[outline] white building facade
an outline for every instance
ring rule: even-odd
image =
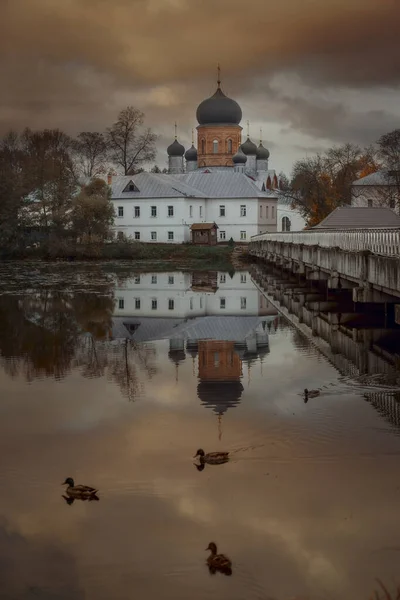
[[[216,223],[218,227],[218,241],[222,243],[230,240],[248,242],[253,235],[269,231],[276,231],[277,217],[277,197],[273,193],[260,190],[254,182],[242,173],[214,171],[207,173],[199,172],[179,175],[144,173],[133,176],[117,176],[112,178],[111,187],[115,216],[114,227],[117,237],[123,236],[138,241],[149,243],[182,243],[191,241],[191,226],[195,223]]]

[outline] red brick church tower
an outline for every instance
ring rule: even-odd
[[[227,97],[221,89],[220,70],[218,66],[218,72],[217,89],[213,96],[205,100],[198,106],[196,116],[199,124],[197,128],[198,136],[198,143],[197,147],[198,157],[198,165],[200,168],[208,166],[226,166],[230,167],[234,166],[232,158],[238,151],[241,144],[241,136],[242,128],[240,124],[242,117],[242,111],[238,103],[234,100]]]

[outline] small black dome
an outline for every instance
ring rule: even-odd
[[[257,153],[257,146],[251,141],[249,137],[248,137],[245,143],[241,145],[242,152],[246,155],[256,155]]]
[[[185,156],[186,161],[197,161],[198,155],[197,150],[194,146],[193,143],[191,147],[191,148],[186,151]]]
[[[218,86],[218,88],[214,95],[207,99],[206,99],[198,106],[196,115],[198,123],[201,125],[212,124],[229,124],[238,125],[242,118],[242,111],[238,103],[234,100],[227,97]]]
[[[185,151],[185,149],[183,145],[181,145],[175,138],[175,140],[167,149],[167,154],[170,156],[174,156],[179,157],[184,155]]]
[[[260,144],[257,150],[257,159],[260,160],[268,160],[270,156],[270,154],[269,150],[264,147],[261,141]]]
[[[241,148],[242,147],[239,147],[238,151],[232,158],[233,163],[236,164],[244,164],[247,162],[247,158],[245,154],[243,152]]]

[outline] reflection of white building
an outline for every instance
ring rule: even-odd
[[[140,274],[128,280],[124,286],[115,290],[116,297],[115,316],[127,316],[181,318],[212,315],[255,315],[264,314],[267,306],[264,296],[258,291],[252,282],[250,275],[244,271],[237,271],[231,274],[224,272],[214,272],[214,278],[216,282],[215,291],[210,291],[210,286],[204,285],[204,292],[199,285],[193,286],[193,274],[186,272],[148,273]]]
[[[116,289],[116,302],[113,321],[113,338],[127,337],[136,341],[146,341],[169,338],[172,351],[183,351],[185,344],[193,348],[199,340],[209,339],[234,342],[234,344],[244,346],[246,352],[257,353],[258,348],[268,346],[268,333],[266,325],[275,318],[277,311],[271,307],[266,299],[253,284],[249,273],[239,271],[231,275],[224,272],[214,272],[209,274],[212,285],[204,285],[204,291],[200,291],[201,285],[192,286],[194,274],[181,272],[142,274],[127,281],[124,287]]]

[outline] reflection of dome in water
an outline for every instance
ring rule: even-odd
[[[237,406],[240,402],[242,393],[244,388],[240,381],[223,382],[213,381],[200,381],[197,387],[197,393],[198,397],[201,401],[202,405],[213,409],[217,414],[221,414],[225,412],[230,408]]]
[[[169,350],[168,355],[168,357],[171,361],[172,362],[176,364],[179,364],[185,360],[186,356],[185,351],[181,349],[178,349],[174,350]]]

